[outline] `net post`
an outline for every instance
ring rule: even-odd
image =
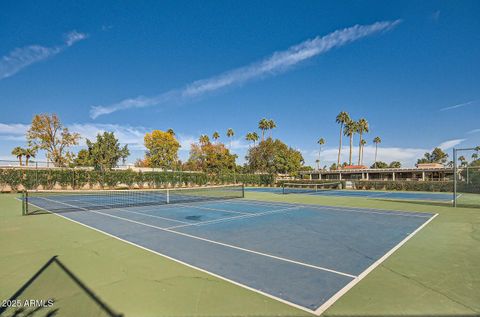
[[[282,194],[285,194],[285,183],[282,183]]]
[[[166,191],[166,203],[169,204],[170,204],[170,189],[167,188]]]
[[[245,185],[243,182],[241,186],[242,186],[242,198],[245,198]]]
[[[454,178],[453,185],[453,207],[457,207],[457,149],[454,148],[453,151],[453,174]]]
[[[22,192],[22,215],[24,216],[28,214],[28,200],[27,191],[25,190],[23,191]]]

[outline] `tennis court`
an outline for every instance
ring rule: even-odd
[[[294,204],[249,200],[243,198],[243,188],[233,187],[220,187],[213,190],[196,189],[174,192],[169,195],[165,191],[96,193],[33,193],[28,197],[29,213],[34,214],[41,210],[52,212],[59,216],[150,251],[167,257],[309,312],[320,314],[436,216],[429,213],[414,213],[373,209]]]
[[[436,193],[416,192],[394,191],[357,190],[330,189],[328,190],[310,191],[297,190],[299,191],[292,191],[291,194],[300,194],[313,195],[328,196],[351,197],[386,199],[418,200],[421,201],[436,201],[451,202],[453,198],[453,193]],[[244,190],[258,192],[265,192],[282,194],[284,190],[280,187],[249,187]]]

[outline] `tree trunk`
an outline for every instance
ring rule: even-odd
[[[359,136],[359,150],[358,165],[362,164],[361,163],[362,157],[361,158],[362,154],[362,133],[360,133]]]
[[[18,156],[20,166],[24,165],[22,163],[22,157],[20,156]]]
[[[350,145],[349,160],[349,165],[352,165],[352,161],[353,147],[353,135],[354,134],[350,135]]]
[[[262,143],[264,140],[264,135],[265,131],[266,130],[262,129]]]
[[[29,164],[29,157],[27,156],[25,160],[26,162],[26,166],[30,165]]]
[[[342,136],[343,128],[343,124],[341,124],[340,129],[339,147],[338,154],[337,165],[337,169],[340,165],[341,152],[342,144]]]
[[[375,160],[374,165],[376,169],[377,166],[377,158],[378,144],[376,144],[375,156]]]

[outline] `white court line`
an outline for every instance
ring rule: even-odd
[[[177,220],[172,218],[163,217],[155,215],[148,214],[143,212],[138,212],[121,208],[110,208],[104,210],[119,210],[125,212],[136,214],[149,217],[156,218],[169,221],[182,223],[185,224],[190,224],[189,222]],[[86,202],[82,202],[85,203],[95,206],[95,204]]]
[[[57,213],[51,212],[53,214],[66,220],[103,234],[120,241],[126,243],[157,255],[161,256],[170,260],[177,263],[181,264],[222,280],[233,284],[256,293],[262,295],[293,307],[310,313],[315,314],[315,311],[305,307],[275,296],[244,284],[235,281],[225,277],[201,268],[188,263],[151,249],[145,247],[135,243],[106,232],[94,227],[90,226]],[[38,208],[45,209],[36,205],[32,203],[28,203]]]
[[[206,207],[191,205],[183,204],[179,203],[175,203],[173,204],[178,206],[178,205],[186,207],[191,207],[199,209],[203,209],[208,210],[217,211],[230,213],[234,213],[246,215],[250,214],[252,213],[241,212],[237,211],[233,211],[229,210],[221,209]]]
[[[64,203],[62,203],[68,206],[80,209],[84,209],[86,211],[110,217],[141,225],[163,231],[191,238],[234,249],[262,256],[271,258],[290,263],[296,264],[302,266],[311,268],[336,274],[352,278],[356,278],[356,276],[351,274],[346,273],[323,267],[318,266],[293,260],[286,258],[284,258],[273,255],[252,250],[228,244],[204,238],[164,228],[145,223],[122,217],[104,213],[98,211],[90,210],[71,205]],[[43,197],[40,198],[57,203],[61,203],[56,201]]]
[[[320,307],[315,310],[315,314],[320,315],[342,296],[352,288],[366,276],[383,262],[417,233],[432,221],[436,216],[437,218],[438,214],[439,213],[435,214],[429,219],[400,242],[383,256],[376,261],[359,275],[326,301]]]
[[[426,218],[430,218],[433,214],[414,212],[416,213],[403,210],[373,209],[375,208],[361,208],[345,206],[334,207],[332,206],[323,206],[297,203],[293,203],[259,202],[250,200],[246,200],[238,201],[240,203],[250,204],[254,204],[262,206],[278,206],[293,205],[308,208],[318,209],[322,210],[326,209],[329,210],[347,212],[361,213],[372,214],[380,214],[392,216],[415,217]],[[225,201],[225,203],[234,203],[236,202]],[[394,212],[400,212],[403,214],[392,213]]]
[[[291,208],[286,208],[282,209],[274,210],[258,213],[252,213],[239,216],[229,217],[196,223],[189,223],[185,225],[181,225],[169,227],[165,228],[170,230],[180,228],[194,226],[201,226],[206,225],[226,222],[241,219],[251,218],[272,214],[289,210],[298,209],[300,208],[296,207],[289,207]]]

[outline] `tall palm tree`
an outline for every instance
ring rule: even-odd
[[[268,129],[271,130],[272,130],[277,127],[277,126],[274,120],[270,119],[269,121],[268,119]],[[271,136],[271,131],[270,133],[270,138]]]
[[[200,144],[204,145],[208,145],[206,144],[210,143],[210,140],[208,136],[209,135],[204,135],[206,134],[202,135],[201,135],[199,139]]]
[[[340,129],[339,146],[337,164],[337,166],[340,166],[341,151],[342,147],[342,142],[343,130],[344,126],[347,122],[351,120],[349,114],[346,112],[343,111],[339,113],[336,118],[336,123],[340,124]]]
[[[251,132],[250,132],[246,134],[245,140],[250,141],[254,142],[253,141],[253,136]],[[250,145],[249,146],[250,148]]]
[[[478,153],[473,153],[471,157],[473,161],[474,160],[477,160],[479,156],[478,157]]]
[[[25,154],[25,149],[24,149],[20,147],[16,147],[12,150],[11,154],[15,156],[16,156],[19,161],[20,166],[22,166],[23,165],[22,160],[22,158]]]
[[[317,165],[317,170],[320,170],[320,161],[321,160],[317,159],[315,161]]]
[[[37,151],[37,149],[35,148],[28,148],[24,150],[25,159],[26,167],[27,165],[28,167],[30,158],[35,158]]]
[[[256,143],[259,139],[259,137],[257,133],[256,132],[252,132],[252,141],[254,142],[254,146],[256,146]]]
[[[226,135],[230,140],[230,151],[232,147],[232,141],[231,139],[234,135],[235,134],[233,129],[231,128],[230,127],[227,131]]]
[[[218,132],[216,131],[215,131],[212,136],[212,137],[215,141],[216,142],[219,138],[220,136]]]
[[[325,139],[324,138],[320,138],[317,142],[319,145],[319,152],[318,159],[319,163],[318,161],[319,164],[321,159],[322,145],[326,144],[325,143]],[[320,165],[318,164],[317,164],[318,166]]]
[[[367,143],[365,139],[362,139],[361,144],[361,162],[360,162],[361,164],[359,165],[363,165],[364,153],[364,147]]]
[[[349,120],[349,121],[345,123],[344,135],[349,137],[349,144],[350,148],[349,153],[349,165],[352,165],[353,144],[353,142],[354,134],[358,131],[357,122],[353,120]]]
[[[377,136],[373,140],[374,145],[375,143],[375,154],[374,165],[376,169],[377,166],[377,160],[378,144],[380,144],[382,142],[381,138]]]
[[[265,131],[269,129],[270,125],[268,120],[264,118],[259,121],[258,127],[262,132],[262,142],[264,141],[264,137]]]
[[[363,133],[368,133],[369,131],[369,125],[367,120],[363,118],[362,118],[358,120],[357,125],[357,131],[359,134],[359,151],[358,164],[359,166],[362,161],[362,157],[363,153],[362,154],[363,148],[362,144],[363,138]]]

